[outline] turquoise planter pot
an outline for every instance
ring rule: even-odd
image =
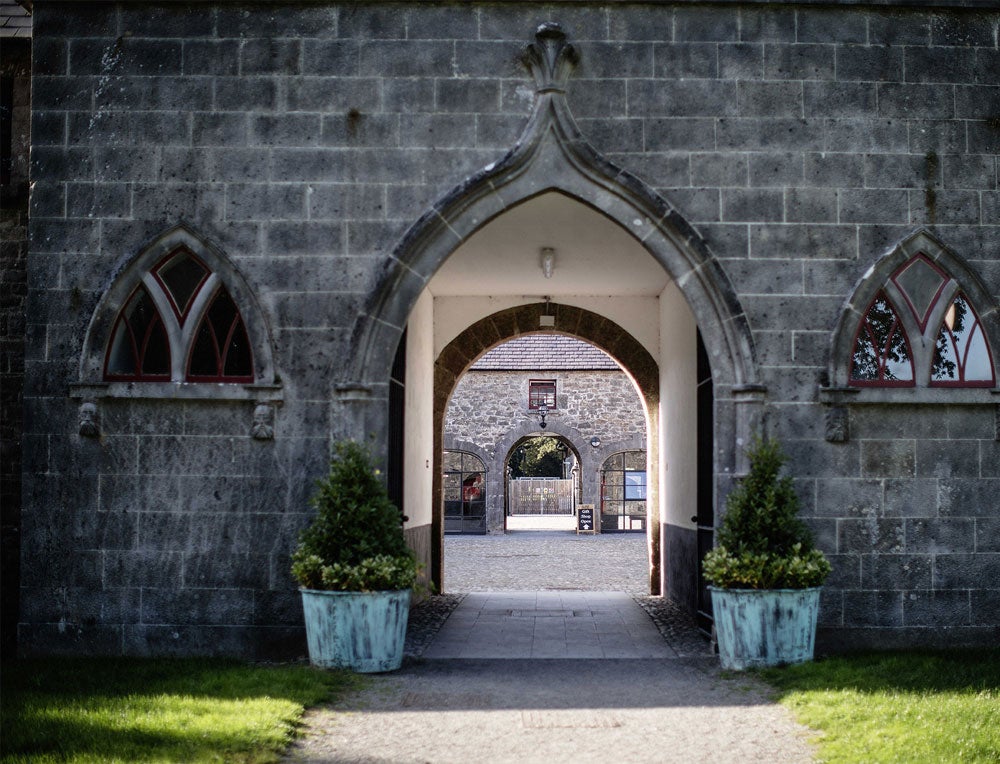
[[[345,668],[364,673],[386,672],[398,669],[402,661],[412,591],[354,592],[326,591],[301,589],[310,661],[313,665],[326,668]]]
[[[820,588],[767,590],[727,589],[710,587],[716,634],[722,668],[734,670],[799,663],[813,660]]]

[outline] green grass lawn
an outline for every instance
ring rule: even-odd
[[[778,690],[780,702],[792,710],[798,720],[821,734],[817,738],[819,761],[832,763],[847,762],[904,762],[908,764],[958,762],[1000,762],[1000,650],[874,653],[831,658],[797,666],[761,671],[763,678]]]
[[[258,666],[229,661],[198,659],[55,659],[15,661],[4,666],[0,680],[0,760],[5,764],[16,762],[257,762],[275,762],[291,740],[305,707],[328,699],[359,681],[353,675],[298,666]]]

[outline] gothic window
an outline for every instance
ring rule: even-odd
[[[537,410],[543,405],[551,410],[556,408],[556,380],[529,380],[529,390],[528,407],[532,410]]]
[[[238,307],[221,281],[206,264],[182,245],[167,254],[147,273],[119,314],[107,352],[104,377],[110,381],[124,380],[143,381],[181,379],[185,381],[254,382],[253,357],[248,334]]]
[[[884,293],[880,292],[869,307],[859,329],[852,358],[851,383],[857,385],[912,385],[914,380],[913,366],[907,337],[896,312]]]
[[[986,330],[967,292],[944,266],[923,252],[917,252],[891,272],[871,300],[857,327],[850,356],[848,384],[857,387],[992,387],[995,383],[995,368]]]
[[[931,371],[931,385],[993,386],[995,373],[981,322],[965,296],[959,293],[946,312],[941,324],[934,347],[934,355]]]

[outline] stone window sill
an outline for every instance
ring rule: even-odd
[[[116,398],[127,399],[230,401],[280,402],[284,399],[281,385],[224,383],[154,382],[111,382],[90,384],[80,383],[70,385],[69,396],[74,399],[91,400]]]
[[[896,404],[903,405],[979,405],[1000,404],[1000,388],[954,388],[927,387],[895,388],[821,387],[819,391],[819,399],[822,403],[834,405]]]

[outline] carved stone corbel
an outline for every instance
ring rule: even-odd
[[[99,415],[97,406],[94,402],[88,401],[81,404],[78,411],[78,416],[79,434],[84,437],[100,437]]]
[[[254,439],[261,440],[272,440],[274,437],[274,430],[275,410],[274,406],[268,403],[263,403],[255,406],[253,413],[253,417],[251,429],[251,435]]]
[[[840,443],[847,442],[849,438],[849,418],[848,409],[843,406],[832,406],[827,409],[825,417],[826,421],[825,438],[828,442]]]

